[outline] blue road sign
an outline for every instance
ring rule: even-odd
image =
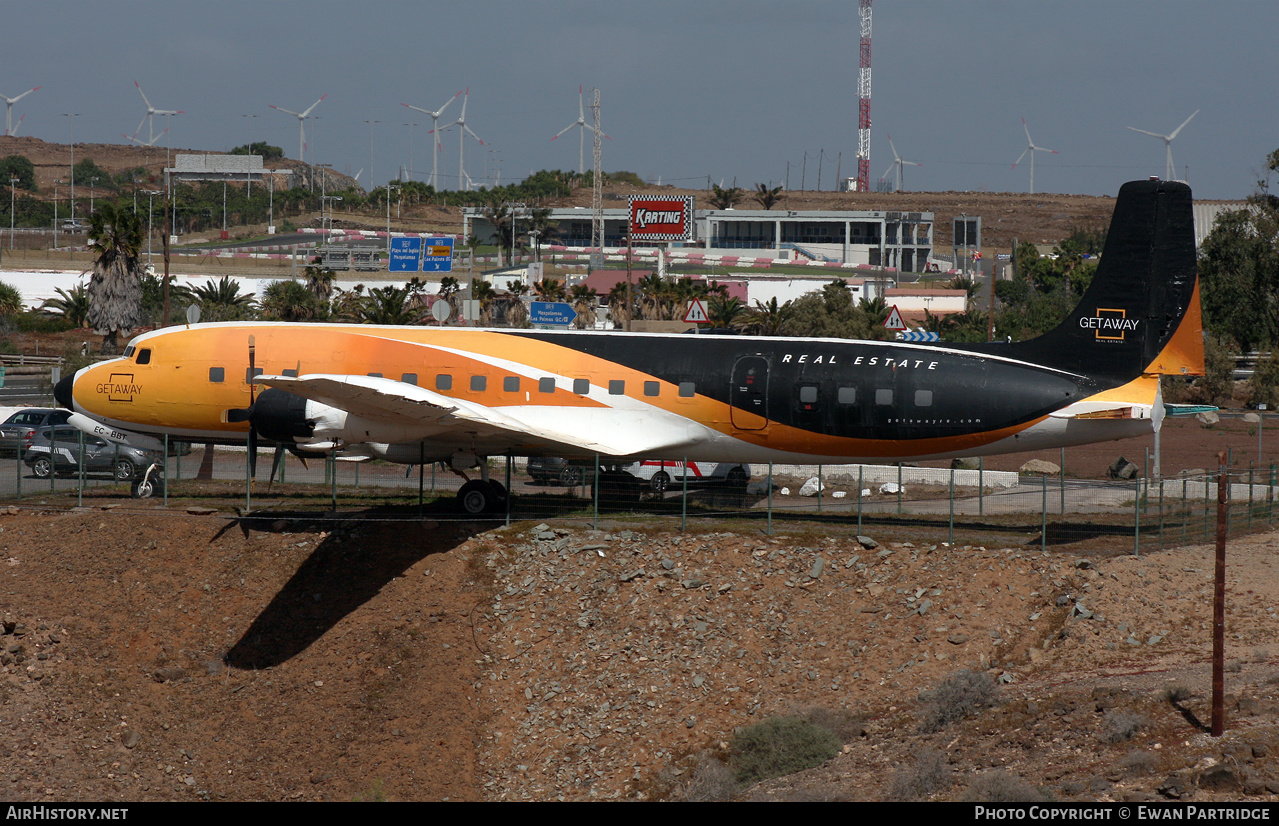
[[[454,237],[432,237],[423,239],[424,245],[422,271],[427,272],[451,272],[454,243]]]
[[[898,334],[898,340],[909,342],[935,342],[939,340],[939,334],[935,332],[911,331]]]
[[[420,256],[422,245],[422,238],[392,238],[390,243],[389,272],[418,272],[420,268]]]
[[[569,326],[576,317],[576,313],[570,304],[561,302],[531,301],[530,306],[530,322],[535,325]]]

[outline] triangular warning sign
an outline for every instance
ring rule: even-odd
[[[700,299],[692,299],[682,320],[686,323],[709,323],[709,317],[706,309],[703,303]]]
[[[901,317],[897,307],[893,305],[887,318],[884,323],[885,328],[891,330],[905,330],[906,326]]]

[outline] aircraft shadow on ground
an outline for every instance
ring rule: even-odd
[[[296,534],[330,531],[224,656],[227,666],[249,670],[276,667],[307,649],[342,620],[379,593],[385,585],[428,556],[448,552],[488,525],[460,522],[445,525],[400,519],[392,522],[385,514],[358,513],[327,520],[312,513],[277,513],[230,523],[247,532],[288,532]],[[365,548],[376,543],[377,553]]]

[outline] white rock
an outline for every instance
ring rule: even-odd
[[[886,482],[878,488],[880,494],[897,494],[899,491],[899,485],[894,482]],[[900,492],[904,494],[905,491],[904,487],[900,487]]]
[[[831,497],[836,499],[843,498],[847,496],[847,492],[843,491],[833,491]]]
[[[799,495],[804,496],[815,496],[819,490],[824,490],[824,486],[821,485],[817,477],[810,477],[799,490]]]

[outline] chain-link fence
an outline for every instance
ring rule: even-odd
[[[559,518],[595,525],[626,514],[656,520],[664,526],[683,528],[691,520],[724,519],[753,522],[765,534],[801,523],[838,525],[862,533],[911,537],[933,544],[1022,546],[1139,553],[1166,546],[1211,541],[1215,534],[1217,486],[1216,474],[1121,481],[1085,480],[981,470],[868,465],[826,466],[740,466],[743,472],[697,475],[698,463],[659,463],[660,483],[636,469],[584,462],[561,478],[529,477],[527,459],[490,459],[487,476],[499,494],[488,500],[482,518],[508,521]],[[247,450],[170,442],[166,454],[140,454],[118,445],[94,445],[81,435],[50,444],[0,445],[0,499],[16,504],[35,500],[54,507],[145,497],[155,504],[201,504],[263,514],[282,509],[323,514],[369,511],[409,518],[476,519],[458,511],[460,490],[482,474],[472,469],[465,477],[440,464],[405,466],[376,461],[309,460],[263,448],[253,469]],[[1234,533],[1270,528],[1275,517],[1275,469],[1229,470],[1229,530]]]

